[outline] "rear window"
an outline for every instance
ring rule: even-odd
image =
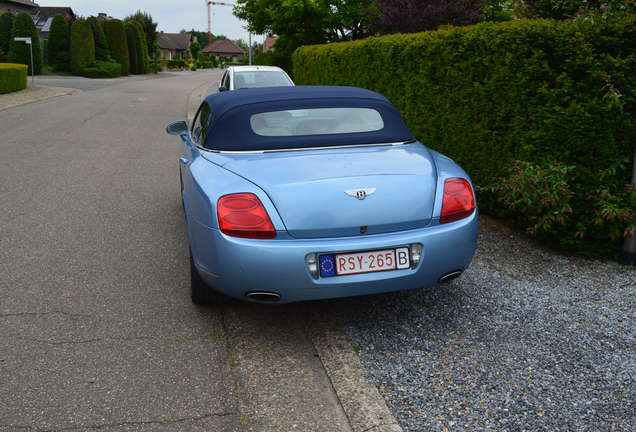
[[[292,84],[285,74],[279,71],[247,71],[243,72],[234,72],[234,88],[237,89],[245,88],[268,87],[291,86]]]
[[[270,137],[281,136],[300,136],[357,133],[378,131],[384,129],[384,122],[381,115],[377,110],[369,108],[317,108],[309,109],[278,111],[255,114],[250,117],[251,130],[257,135]]]

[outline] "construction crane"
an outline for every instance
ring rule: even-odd
[[[212,36],[211,28],[212,26],[212,19],[211,6],[213,5],[228,6],[232,7],[236,5],[228,3],[223,2],[219,2],[204,0],[206,1],[208,18],[208,39],[211,40]]]
[[[212,24],[212,19],[211,6],[215,5],[235,7],[235,4],[205,0],[207,8],[208,20],[208,40],[211,41],[212,39],[212,34],[211,30]],[[250,31],[249,36],[249,64],[252,65],[252,35]]]

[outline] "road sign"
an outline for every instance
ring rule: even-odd
[[[18,41],[25,42],[28,46],[29,44],[30,52],[31,67],[32,77],[31,83],[33,86],[34,82],[34,72],[33,57],[32,38],[30,37],[14,37],[14,41]]]

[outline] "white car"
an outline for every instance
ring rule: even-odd
[[[219,92],[249,88],[267,87],[290,86],[295,85],[285,71],[278,67],[270,66],[230,66],[224,73],[220,82]]]

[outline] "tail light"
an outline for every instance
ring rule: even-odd
[[[445,181],[442,207],[440,219],[440,223],[444,224],[462,219],[471,215],[475,208],[475,203],[473,191],[471,185],[466,179],[460,178],[450,178]]]
[[[276,232],[267,212],[263,205],[257,196],[251,193],[237,193],[223,196],[218,200],[217,207],[217,213],[220,230],[225,234],[236,237],[248,238],[269,239],[276,237]]]

